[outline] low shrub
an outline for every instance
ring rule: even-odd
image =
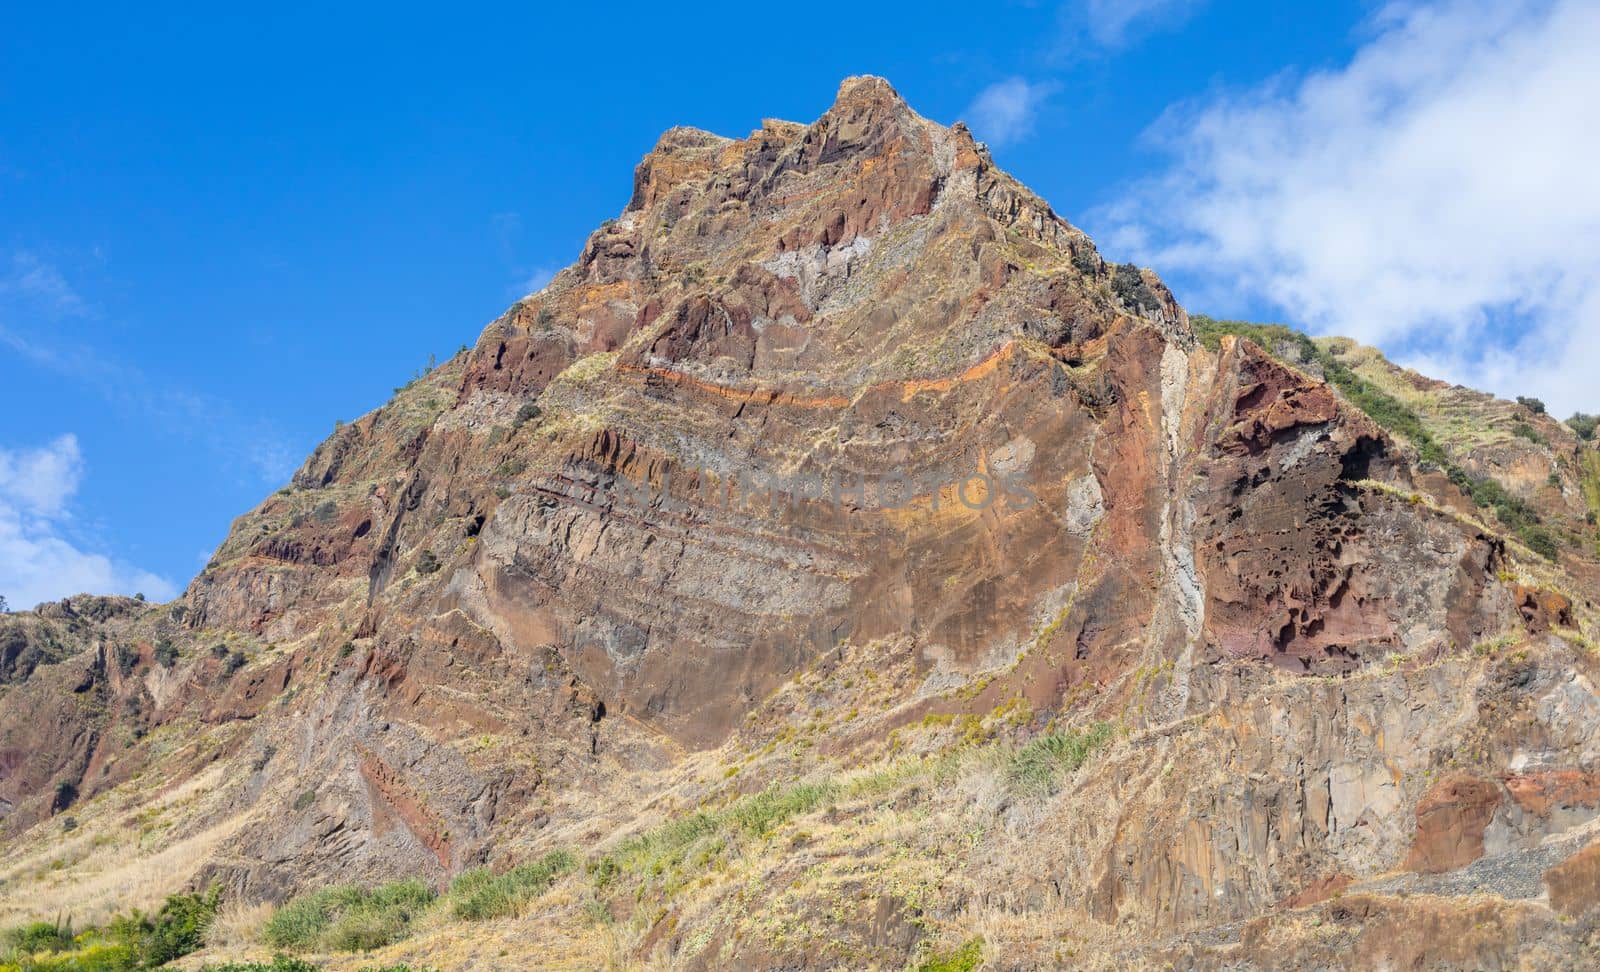
[[[1600,426],[1600,415],[1581,413],[1576,413],[1566,420],[1566,424],[1570,427],[1579,438],[1585,441],[1592,441],[1595,437],[1597,426]]]
[[[270,963],[256,962],[232,962],[220,964],[208,964],[201,966],[200,972],[319,972],[319,967],[303,960],[279,954]]]
[[[108,927],[109,937],[133,947],[144,965],[157,967],[203,947],[205,933],[217,913],[219,892],[213,889],[205,894],[178,894],[169,896],[155,916],[147,916],[138,911],[114,920]]]
[[[539,419],[542,414],[541,407],[531,401],[522,405],[516,414],[513,424],[513,428],[519,428],[525,423]]]
[[[1527,423],[1523,421],[1518,421],[1513,424],[1512,430],[1515,435],[1535,444],[1547,447],[1548,442],[1544,436]]]
[[[71,948],[75,937],[69,920],[64,922],[35,922],[9,929],[0,934],[0,954],[24,955],[42,952],[53,952]]]
[[[1137,310],[1153,312],[1161,309],[1161,299],[1149,285],[1136,265],[1129,263],[1115,266],[1111,286],[1114,293],[1126,305]]]
[[[123,972],[157,968],[203,947],[205,932],[217,914],[218,892],[214,889],[206,893],[176,894],[168,897],[159,910],[151,916],[138,911],[116,916],[103,927],[92,927],[74,936],[70,925],[35,923],[0,935],[5,947],[0,952],[27,972]]]
[[[353,886],[332,887],[297,897],[280,908],[266,923],[262,935],[269,946],[297,951],[313,950],[365,951],[398,941],[409,933],[411,922],[436,900],[434,891],[418,879],[384,884],[370,889]]]

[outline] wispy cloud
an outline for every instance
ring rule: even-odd
[[[87,311],[87,304],[68,284],[56,268],[24,250],[12,254],[12,264],[8,273],[0,279],[0,300],[24,301],[44,306],[57,315],[84,315]]]
[[[282,482],[292,473],[297,461],[280,433],[264,419],[242,417],[224,401],[153,379],[133,365],[99,354],[87,340],[63,337],[72,332],[71,326],[101,316],[93,304],[72,287],[58,268],[28,251],[13,252],[10,267],[0,278],[0,350],[7,350],[34,367],[45,369],[64,379],[89,388],[117,409],[142,416],[150,425],[202,446],[254,480],[270,484]]]
[[[43,447],[30,449],[0,449],[0,593],[14,609],[29,609],[38,603],[80,593],[143,593],[162,601],[177,594],[176,585],[160,576],[116,561],[104,554],[83,549],[83,543],[73,537],[70,504],[86,469],[76,438],[65,434]]]
[[[1279,80],[1261,88],[1175,107],[1153,133],[1172,160],[1168,171],[1089,221],[1107,243],[1192,283],[1184,297],[1199,310],[1268,302],[1294,322],[1378,344],[1418,368],[1498,392],[1541,395],[1559,410],[1600,410],[1593,376],[1600,373],[1600,181],[1592,175],[1600,150],[1600,126],[1585,124],[1600,96],[1600,7],[1583,0],[1454,0],[1389,6],[1372,19],[1370,41],[1341,69]]]
[[[1204,4],[1204,0],[1084,0],[1069,7],[1082,30],[1096,43],[1107,48],[1122,47],[1140,35],[1157,30],[1170,30],[1181,26]]]
[[[987,86],[966,109],[963,116],[977,137],[995,145],[1002,145],[1017,142],[1031,134],[1036,116],[1048,98],[1059,87],[1053,82],[1032,83],[1021,77],[1013,77]]]

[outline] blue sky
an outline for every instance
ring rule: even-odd
[[[1011,4],[611,5],[601,15],[579,8],[274,7],[270,12],[15,7],[0,38],[0,409],[0,591],[17,607],[86,586],[167,596],[187,583],[236,517],[281,483],[333,425],[377,407],[433,355],[444,359],[513,301],[576,256],[588,231],[625,205],[633,167],[663,129],[681,123],[742,136],[767,116],[812,121],[848,74],[885,75],[921,113],[946,124],[965,117],[1006,167],[1097,237],[1109,256],[1155,265],[1192,310],[1267,317],[1351,332],[1451,376],[1508,386],[1528,378],[1492,349],[1600,308],[1581,262],[1540,251],[1462,298],[1459,282],[1484,277],[1466,255],[1397,243],[1386,221],[1403,199],[1427,217],[1462,206],[1415,190],[1440,175],[1405,149],[1451,118],[1520,117],[1554,85],[1583,105],[1595,92],[1577,54],[1596,45],[1589,3],[1312,4],[1086,0]],[[1522,195],[1485,194],[1483,210],[1536,209],[1519,247],[1556,228],[1595,267],[1593,190],[1568,188],[1560,207],[1533,196],[1568,172],[1543,170]],[[1557,73],[1487,107],[1460,59],[1523,77],[1530,59]],[[1340,298],[1379,270],[1348,258],[1358,251],[1406,274],[1348,315]],[[1583,132],[1532,153],[1578,160]],[[1446,173],[1445,186],[1477,187],[1481,172]],[[1412,252],[1439,278],[1419,292]],[[1461,226],[1436,220],[1429,239],[1460,238]],[[1482,139],[1489,122],[1441,138]],[[1437,64],[1411,78],[1394,64]]]

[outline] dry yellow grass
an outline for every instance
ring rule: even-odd
[[[260,947],[260,936],[264,925],[276,909],[269,903],[250,904],[234,901],[223,905],[207,932],[206,939],[208,947],[228,954],[237,954]]]
[[[248,815],[232,816],[173,840],[163,835],[190,829],[183,825],[202,819],[208,807],[219,798],[225,771],[219,764],[140,805],[138,818],[160,824],[147,843],[139,832],[125,826],[129,811],[125,802],[100,799],[76,812],[81,825],[70,833],[37,829],[30,840],[18,843],[0,866],[0,925],[70,916],[79,924],[98,922],[129,908],[150,909],[184,886],[208,858],[251,819]]]

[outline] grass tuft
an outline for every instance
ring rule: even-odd
[[[1092,753],[1111,739],[1114,727],[1107,723],[1097,723],[1085,732],[1071,731],[1051,733],[1037,738],[1013,754],[1006,768],[1007,781],[1014,791],[1028,797],[1046,797],[1056,792],[1066,777],[1081,767]]]
[[[537,861],[518,866],[497,875],[485,867],[464,872],[451,883],[448,896],[450,909],[457,917],[468,920],[480,920],[517,915],[525,904],[543,894],[560,875],[572,869],[576,863],[574,856],[563,849],[548,853]]]
[[[974,938],[953,951],[937,953],[917,965],[916,972],[972,972],[977,969],[981,960],[984,942],[982,938]]]

